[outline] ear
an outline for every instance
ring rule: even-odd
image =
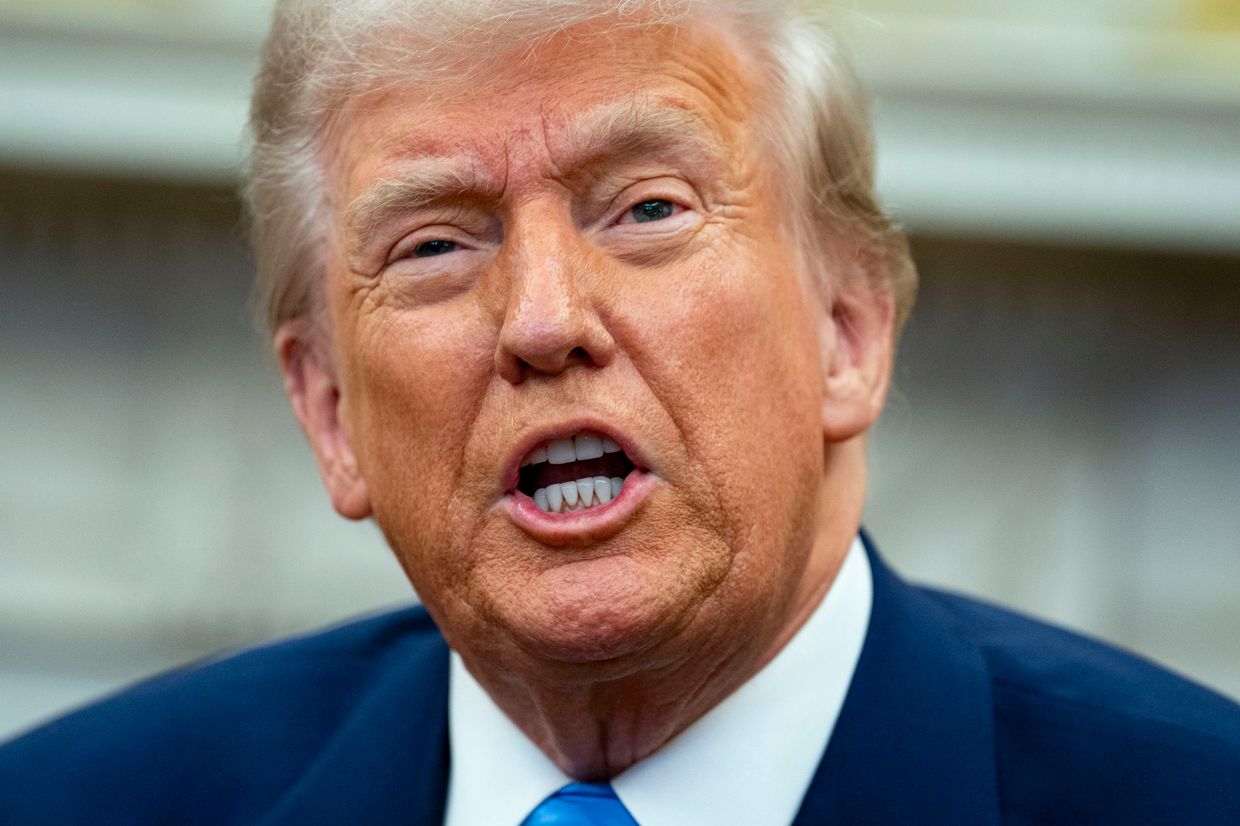
[[[843,442],[862,434],[876,422],[882,410],[890,380],[893,346],[894,298],[880,279],[871,278],[863,261],[854,259],[854,266],[832,279],[824,312],[821,343],[824,378],[824,392],[822,406],[824,437],[828,443]],[[867,257],[867,252],[858,252],[851,258],[860,259]]]
[[[368,492],[341,416],[341,394],[322,335],[306,319],[282,323],[274,336],[274,347],[282,371],[285,390],[297,419],[315,455],[320,475],[337,512],[349,519],[364,519],[371,514]]]

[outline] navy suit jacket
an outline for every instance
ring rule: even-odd
[[[797,817],[798,824],[1240,824],[1240,706],[1132,656],[982,603],[904,584],[871,552],[875,599],[866,641],[835,730]],[[43,727],[0,748],[0,824],[441,824],[449,766],[447,723],[448,649],[425,612],[412,608],[170,673]]]

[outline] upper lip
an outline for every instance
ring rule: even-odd
[[[618,430],[613,424],[593,418],[579,418],[556,424],[550,424],[524,434],[505,462],[501,478],[501,489],[503,494],[510,494],[517,488],[521,461],[538,446],[555,439],[568,438],[583,432],[591,432],[609,438],[618,444],[636,468],[643,470],[649,466],[633,438]]]

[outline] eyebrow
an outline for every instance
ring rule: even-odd
[[[604,158],[620,158],[673,151],[688,152],[694,161],[717,153],[720,142],[715,129],[697,113],[679,106],[637,98],[598,106],[573,119],[566,127],[567,168],[579,167]]]
[[[355,240],[350,246],[364,243],[386,222],[398,216],[413,212],[444,200],[478,190],[480,181],[475,173],[476,166],[466,157],[456,156],[452,157],[426,156],[413,161],[399,177],[381,180],[351,202],[346,211],[346,225],[348,237]]]
[[[678,152],[692,164],[699,164],[718,154],[719,140],[711,126],[700,116],[681,106],[633,99],[597,106],[576,117],[563,128],[564,168],[572,172],[604,161]],[[352,201],[346,209],[346,226],[351,248],[362,246],[389,220],[435,204],[474,195],[489,199],[499,197],[495,186],[488,186],[478,171],[482,164],[471,154],[444,156],[426,156],[414,159],[398,177],[381,180]]]

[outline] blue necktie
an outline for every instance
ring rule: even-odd
[[[523,822],[520,826],[639,826],[618,798],[609,784],[587,783],[570,783],[541,802]]]

